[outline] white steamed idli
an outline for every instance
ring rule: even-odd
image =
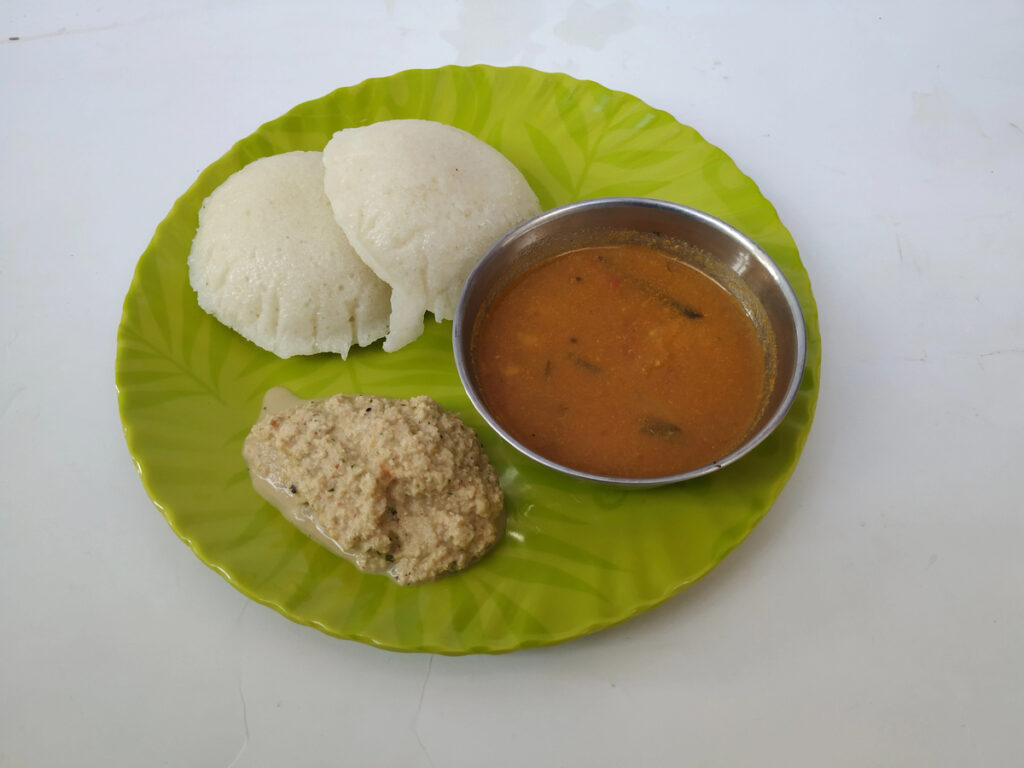
[[[367,345],[387,334],[391,289],[362,262],[335,221],[324,191],[324,168],[320,152],[297,151],[258,159],[229,177],[204,202],[199,213],[199,225],[188,260],[190,282],[203,309],[257,345],[281,357],[331,352],[346,356],[352,344]]]
[[[383,349],[393,352],[422,334],[424,312],[429,310],[439,319],[452,319],[467,275],[495,241],[512,228],[540,211],[538,200],[521,173],[500,152],[470,134],[451,126],[429,121],[409,119],[380,122],[336,132],[324,150],[325,188],[337,221],[364,262],[392,288],[390,326]]]

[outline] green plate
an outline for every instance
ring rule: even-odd
[[[123,428],[145,488],[174,531],[206,562],[241,592],[301,623],[338,636],[393,650],[455,654],[507,651],[562,642],[625,620],[667,599],[704,575],[744,539],[777,497],[796,464],[812,422],[819,381],[820,341],[815,303],[794,242],[769,203],[723,152],[665,113],[592,82],[521,68],[447,67],[370,80],[300,105],[256,130],[203,172],[175,204],[141,257],[125,301],[118,337],[116,377]],[[799,395],[783,424],[756,451],[722,471],[673,487],[633,492],[567,479],[515,454],[477,415],[459,383],[453,359],[450,323],[429,322],[422,338],[392,355],[375,346],[354,350],[347,361],[328,355],[282,360],[252,345],[199,309],[187,278],[186,261],[202,200],[232,173],[258,157],[299,149],[319,150],[338,129],[393,118],[423,118],[453,124],[494,145],[521,169],[545,207],[606,195],[655,196],[706,210],[748,233],[777,261],[800,298],[808,330],[807,363]],[[400,588],[384,576],[363,574],[301,535],[252,490],[241,455],[242,441],[258,414],[263,393],[273,385],[285,385],[306,398],[341,392],[370,392],[398,398],[427,393],[475,427],[500,475],[507,496],[508,534],[492,554],[470,570],[427,585]]]

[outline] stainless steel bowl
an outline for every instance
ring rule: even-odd
[[[647,487],[673,483],[701,476],[731,464],[755,448],[781,423],[796,396],[802,376],[806,351],[805,327],[799,301],[781,270],[753,240],[724,222],[704,212],[675,203],[645,198],[616,197],[582,201],[547,211],[513,229],[492,247],[468,277],[455,315],[453,337],[455,358],[461,381],[478,412],[504,440],[531,459],[573,477],[625,486]],[[744,306],[757,328],[768,370],[760,415],[744,443],[730,454],[702,467],[670,476],[636,478],[595,475],[556,463],[518,442],[491,413],[480,392],[474,368],[474,340],[479,323],[502,290],[515,277],[536,264],[571,249],[613,242],[653,245],[702,270],[730,291]]]

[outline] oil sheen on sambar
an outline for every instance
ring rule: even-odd
[[[585,472],[618,477],[654,477],[684,472],[718,461],[743,444],[759,412],[765,377],[764,355],[753,324],[738,301],[720,285],[696,269],[652,248],[628,245],[579,248],[543,262],[514,279],[499,296],[481,323],[474,347],[480,389],[488,409],[517,441],[550,460]]]

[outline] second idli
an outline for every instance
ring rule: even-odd
[[[422,334],[424,312],[430,310],[437,319],[452,319],[467,275],[495,241],[513,227],[540,212],[539,201],[518,169],[496,149],[466,132],[449,125],[413,119],[385,121],[338,131],[324,149],[325,189],[336,220],[363,261],[392,288],[390,326],[383,348],[390,352],[398,349]]]

